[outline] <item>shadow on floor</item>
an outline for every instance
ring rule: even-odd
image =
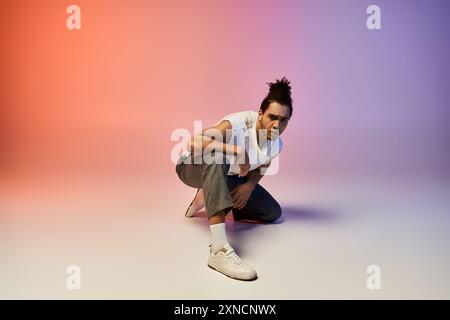
[[[234,221],[231,210],[226,216],[226,222],[231,231],[244,231],[263,225],[272,225],[281,224],[287,222],[295,222],[293,223],[304,221],[322,223],[327,223],[335,221],[338,219],[338,215],[323,209],[308,207],[283,207],[282,215],[279,219],[272,223],[264,223],[248,221]],[[192,219],[201,224],[208,226],[207,216],[206,211],[203,210],[195,214],[195,215]]]
[[[246,231],[256,228],[263,227],[274,227],[279,224],[288,223],[316,223],[325,224],[332,223],[339,220],[339,214],[320,208],[306,207],[283,207],[282,215],[279,219],[272,223],[265,223],[246,221],[234,221],[231,210],[226,216],[227,229],[234,248],[239,252],[243,252],[242,246],[244,245],[246,236]],[[206,211],[203,210],[197,213],[194,217],[190,218],[198,224],[203,225],[206,232],[209,232],[207,216]]]

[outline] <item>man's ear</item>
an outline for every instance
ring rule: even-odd
[[[262,118],[263,113],[261,109],[259,109],[258,115],[258,119],[261,120]]]

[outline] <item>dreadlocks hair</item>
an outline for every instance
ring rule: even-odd
[[[270,87],[268,95],[264,99],[261,104],[260,110],[264,113],[272,102],[277,102],[280,104],[288,107],[290,112],[289,119],[292,115],[293,110],[292,105],[291,90],[290,81],[284,77],[280,80],[277,80],[273,83],[267,83]]]

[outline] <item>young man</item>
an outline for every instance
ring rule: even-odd
[[[180,158],[176,166],[176,171],[179,177],[186,185],[197,188],[197,194],[185,213],[185,217],[191,217],[205,206],[212,236],[208,266],[232,278],[243,280],[252,280],[257,278],[257,272],[238,256],[227,240],[225,225],[225,215],[232,209],[234,219],[239,221],[248,220],[270,223],[278,219],[282,211],[277,201],[258,183],[273,159],[281,151],[282,143],[279,137],[286,128],[292,113],[292,103],[290,82],[284,77],[274,83],[268,83],[270,87],[268,95],[264,99],[258,112],[246,111],[229,114],[211,127],[204,130],[189,141],[188,150]]]

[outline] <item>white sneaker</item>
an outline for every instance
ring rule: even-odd
[[[233,248],[227,243],[222,249],[215,254],[214,253],[211,244],[210,247],[210,253],[208,261],[208,266],[213,269],[217,271],[222,273],[231,278],[242,280],[253,280],[257,278],[257,274],[256,271],[237,255]]]
[[[205,206],[203,195],[203,190],[200,188],[199,187],[195,196],[185,213],[185,217],[191,217],[201,209]]]

